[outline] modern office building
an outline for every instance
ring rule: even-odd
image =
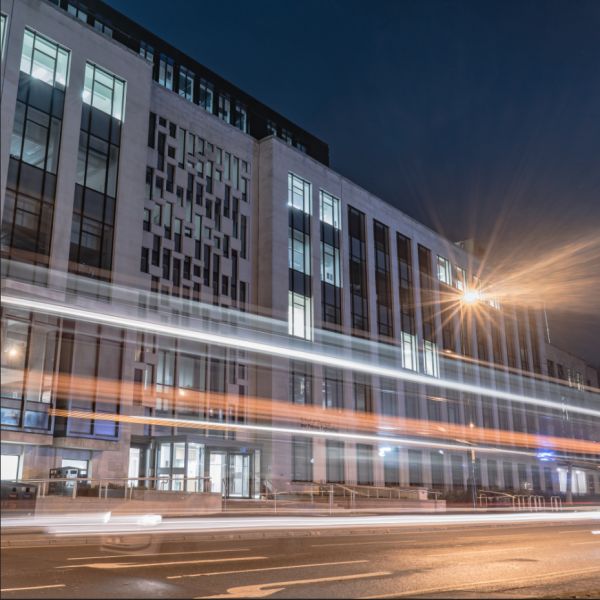
[[[472,472],[479,487],[564,492],[563,465],[537,460],[534,446],[521,455],[451,451],[406,444],[392,446],[307,435],[311,422],[291,421],[305,432],[266,438],[247,432],[151,423],[131,425],[111,416],[200,419],[235,424],[251,422],[244,399],[251,397],[298,407],[317,406],[330,410],[333,433],[340,409],[384,419],[398,418],[598,442],[598,419],[445,388],[438,383],[447,377],[521,395],[529,393],[574,406],[598,407],[597,378],[579,368],[570,380],[550,370],[557,360],[546,342],[543,316],[536,308],[506,307],[484,296],[475,312],[461,302],[466,292],[477,292],[485,275],[472,255],[329,168],[328,145],[102,2],[22,0],[2,3],[1,162],[3,294],[19,293],[87,307],[116,302],[115,296],[104,295],[108,284],[138,292],[141,299],[130,312],[141,317],[155,302],[167,311],[199,303],[286,321],[287,335],[309,346],[320,335],[370,342],[373,362],[384,348],[397,350],[396,369],[430,379],[398,379],[274,356],[257,368],[246,351],[167,338],[4,306],[2,314],[2,477],[43,478],[53,466],[81,466],[96,478],[168,476],[170,489],[199,489],[195,477],[211,477],[211,489],[239,497],[255,497],[263,486],[277,487],[290,482],[342,482],[353,484],[465,489]],[[590,456],[577,454],[559,463],[580,465],[576,492],[600,491],[599,475]],[[122,387],[117,395],[107,394],[105,382],[135,383],[144,393]],[[184,403],[186,393],[208,391],[204,404]],[[93,391],[77,392],[76,381],[98,381]],[[211,408],[210,393],[227,398],[225,407]],[[75,411],[91,411],[107,418],[75,418]],[[22,265],[36,266],[27,280]],[[547,382],[547,375],[566,381]]]

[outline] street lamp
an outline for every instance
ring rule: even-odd
[[[466,288],[463,294],[461,299],[463,303],[470,305],[475,304],[481,300],[481,294],[478,289],[472,288]]]

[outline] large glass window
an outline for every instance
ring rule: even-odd
[[[437,255],[437,273],[439,281],[451,286],[452,281],[451,274],[451,267],[450,262],[444,257]]]
[[[322,317],[324,325],[328,324],[341,325],[341,293],[340,289],[342,285],[340,261],[340,201],[321,189],[320,194],[321,264],[322,299]]]
[[[199,97],[199,104],[206,110],[211,113],[213,112],[214,89],[212,84],[203,79],[200,80]]]
[[[373,221],[373,228],[374,238],[376,295],[378,334],[389,337],[393,336],[393,323],[391,299],[390,265],[389,248],[389,228],[377,221]]]
[[[310,276],[311,271],[310,248],[310,237],[306,233],[290,227],[289,229],[288,246],[289,268]]]
[[[311,184],[291,173],[288,173],[288,206],[292,206],[297,209],[307,214],[311,215]]]
[[[308,482],[313,480],[313,461],[312,439],[301,436],[294,436],[292,439],[293,467],[292,479],[295,481]]]
[[[350,283],[352,327],[357,330],[369,331],[369,321],[367,297],[367,286],[365,230],[365,214],[349,206],[348,211],[349,243],[350,263],[349,267]]]
[[[85,73],[83,97],[84,102],[101,111],[113,117],[119,121],[124,121],[125,82],[97,66],[87,62]]]
[[[7,16],[1,13],[0,14],[0,55],[3,59],[4,53],[4,46],[5,34],[6,28]]]
[[[220,93],[218,97],[218,116],[227,123],[231,123],[231,101],[228,95]]]
[[[312,404],[312,378],[310,372],[310,364],[294,362],[291,364],[290,381],[290,388],[289,393],[291,402],[295,404],[308,405]]]
[[[121,127],[124,103],[125,83],[95,65],[88,63],[86,67],[84,90],[84,106],[82,113],[72,227],[71,233],[70,270],[101,279],[109,279],[112,264],[114,221],[115,216]]]
[[[324,367],[323,371],[322,386],[322,400],[324,408],[333,409],[343,408],[343,384],[342,371],[331,367]]]
[[[425,340],[424,343],[424,372],[428,375],[435,377],[439,377],[439,360],[436,343]]]
[[[307,339],[312,339],[312,318],[311,299],[300,294],[290,291],[288,302],[288,331],[290,335]]]
[[[321,245],[321,277],[322,281],[337,287],[341,287],[340,258],[340,253],[339,249],[324,242]]]
[[[11,138],[6,200],[2,224],[2,248],[15,258],[20,257],[32,262],[45,264],[50,250],[54,202],[64,104],[64,90],[68,76],[69,51],[32,31],[25,29],[13,130]]]
[[[340,214],[340,201],[341,200],[322,190],[320,192],[320,214],[321,222],[331,225],[336,229],[341,229]]]
[[[163,86],[170,90],[173,90],[174,64],[174,60],[161,53],[159,62],[158,83]]]
[[[194,98],[194,73],[188,69],[180,65],[179,72],[179,95],[193,102]]]
[[[69,62],[69,51],[55,43],[33,31],[26,29],[24,35],[23,49],[21,57],[20,70],[34,78],[39,79],[53,86],[66,87]]]

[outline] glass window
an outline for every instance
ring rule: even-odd
[[[417,370],[416,355],[416,337],[410,333],[402,332],[401,337],[403,368],[411,370]]]
[[[291,173],[288,173],[288,206],[292,206],[297,209],[302,211],[307,214],[311,215],[311,184]]]
[[[228,123],[230,123],[231,115],[231,102],[229,96],[223,94],[219,94],[218,101],[218,116],[223,120]]]
[[[194,93],[194,73],[182,66],[180,66],[179,71],[179,95],[185,98],[190,101],[194,101],[193,91]]]
[[[439,359],[437,351],[437,347],[435,343],[430,341],[424,340],[424,372],[428,375],[435,377],[439,377]]]
[[[445,258],[438,255],[437,260],[437,267],[438,279],[442,282],[448,285],[451,285],[451,273],[450,262]]]
[[[324,408],[334,409],[343,407],[343,378],[342,371],[331,367],[324,367],[322,383],[322,400]]]
[[[124,115],[125,87],[125,82],[110,74],[94,64],[87,63],[85,73],[83,97],[84,102],[101,111],[112,116],[119,121],[123,121]]]
[[[173,81],[174,63],[172,59],[161,53],[160,57],[159,66],[158,83],[163,86],[170,90],[174,89],[173,88]]]
[[[214,89],[212,84],[203,79],[200,80],[199,99],[199,104],[206,110],[211,113],[213,112],[213,105]]]
[[[300,294],[290,291],[288,302],[288,331],[290,335],[307,339],[312,339],[312,318],[311,299]]]
[[[341,228],[340,215],[340,200],[322,190],[320,192],[320,217],[321,221],[330,225],[339,230]]]
[[[455,273],[454,284],[457,289],[461,291],[465,291],[466,287],[466,270],[456,265],[455,269]]]
[[[145,58],[148,62],[153,63],[154,55],[154,50],[152,46],[141,40],[140,44],[140,48],[139,53],[141,57]]]
[[[68,73],[69,51],[53,42],[26,28],[24,35],[23,48],[21,58],[20,70],[34,78],[39,79],[53,86],[66,87]]]
[[[2,454],[1,456],[0,471],[0,475],[2,480],[6,480],[13,481],[18,479],[19,475],[19,471],[20,455]]]
[[[289,268],[296,270],[296,271],[310,275],[311,271],[310,264],[310,240],[309,236],[293,228],[289,228]]]
[[[0,55],[3,59],[4,49],[4,44],[5,34],[6,28],[7,16],[3,14],[0,14]]]
[[[340,264],[340,253],[339,249],[324,242],[321,245],[321,280],[337,287],[341,287]]]

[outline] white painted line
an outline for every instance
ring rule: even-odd
[[[437,554],[428,554],[424,556],[428,558],[431,557],[437,557],[454,556],[458,558],[463,555],[468,554],[488,553],[495,552],[519,551],[524,550],[529,550],[534,547],[506,547],[508,548],[484,549],[461,552],[457,555],[457,551],[450,552]]]
[[[584,575],[588,573],[598,573],[598,567],[590,567],[592,568],[570,570],[546,575],[540,575],[511,578],[505,578],[464,584],[458,583],[452,586],[433,588],[421,589],[378,595],[364,597],[360,600],[370,600],[384,598],[393,598],[409,596],[412,597],[429,594],[458,591],[459,592],[468,589],[500,584],[508,584],[512,585],[520,583],[526,585],[531,582],[534,585],[542,581],[577,575]]]
[[[214,572],[190,574],[171,576],[166,577],[166,579],[174,579],[191,578],[207,576],[214,576],[232,574],[259,572],[271,571],[278,570],[297,569],[311,567],[341,565],[363,563],[370,562],[367,560],[354,560],[352,561],[329,562],[323,563],[314,563],[273,567],[253,569],[243,570],[238,570]]]
[[[213,559],[206,559],[183,561],[157,562],[155,563],[89,563],[81,565],[70,565],[55,567],[57,569],[65,569],[86,568],[103,569],[107,570],[114,569],[139,568],[180,565],[189,564],[203,564],[240,561],[259,560],[268,559],[264,556],[253,556],[251,557],[223,558]]]
[[[358,546],[371,545],[394,544],[392,545],[401,544],[415,544],[414,541],[387,541],[380,541],[360,542],[354,541],[335,543],[313,544],[312,543],[311,547],[324,547],[347,546]]]
[[[126,552],[122,554],[112,555],[104,555],[81,557],[71,557],[66,560],[71,561],[116,558],[135,558],[147,556],[157,556],[178,555],[201,554],[220,553],[231,552],[248,551],[248,548],[241,548],[237,549],[208,550],[194,551],[170,552],[136,554],[135,552],[131,552],[128,556]]]
[[[578,529],[580,530],[563,530],[556,532],[560,534],[569,533],[585,533],[587,532],[583,529]]]
[[[53,585],[46,585],[38,586],[24,587],[8,588],[4,588],[0,589],[0,592],[10,592],[23,591],[43,589],[57,588],[61,588],[65,587],[65,584],[55,584]]]
[[[225,594],[196,597],[199,599],[240,598],[260,598],[269,596],[283,590],[288,586],[315,583],[321,583],[333,581],[339,581],[378,577],[389,575],[393,573],[386,571],[380,571],[382,572],[364,573],[343,576],[320,578],[286,581],[263,583],[253,585],[241,586],[229,588]],[[270,588],[273,586],[280,586],[265,590],[264,588]]]

